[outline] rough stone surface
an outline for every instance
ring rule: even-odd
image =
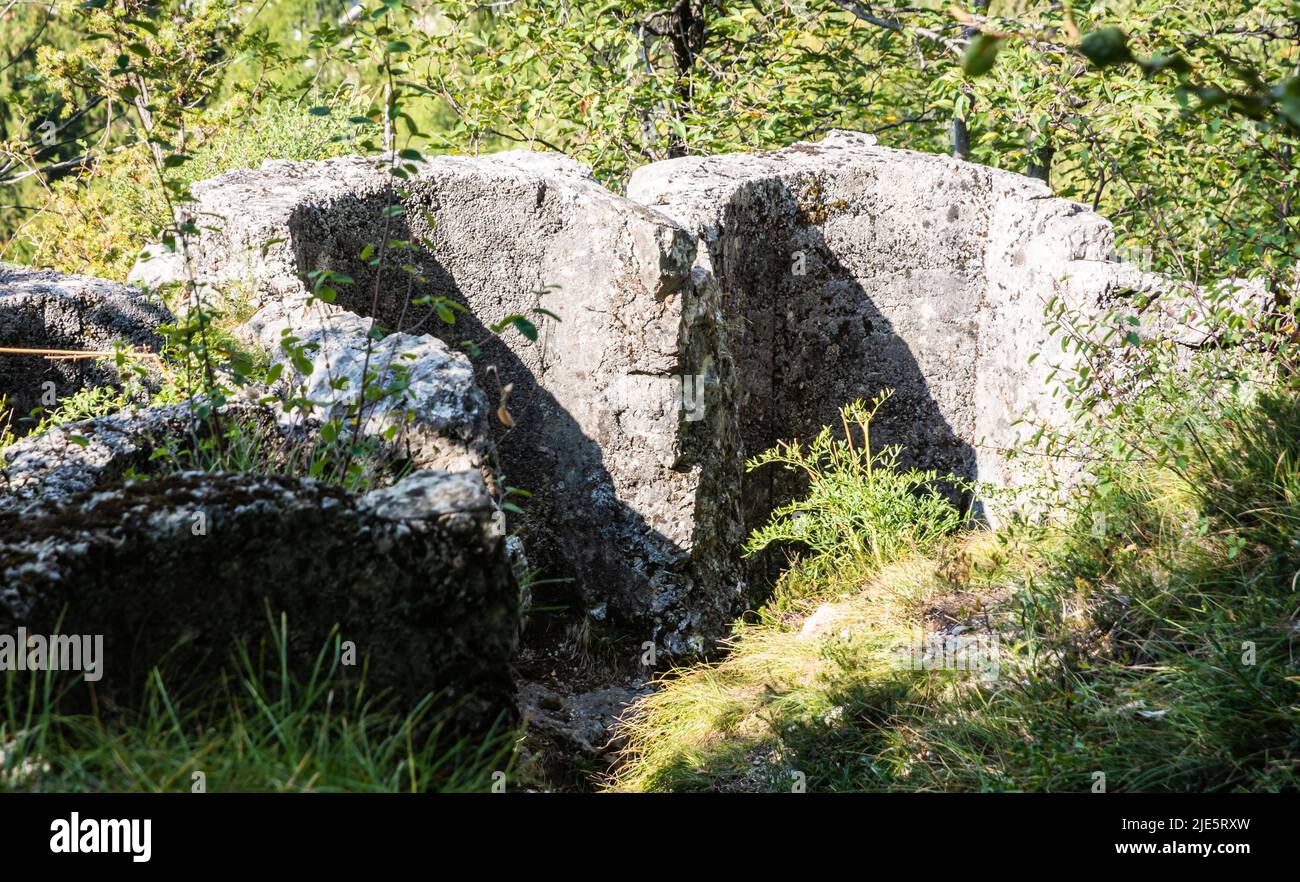
[[[458,721],[476,728],[514,715],[514,689],[509,668],[518,633],[517,589],[491,521],[491,502],[478,475],[423,471],[359,499],[328,485],[277,477],[189,473],[94,490],[63,501],[0,514],[0,632],[53,633],[61,616],[60,634],[104,634],[103,677],[95,689],[122,701],[139,690],[152,666],[162,663],[174,688],[209,681],[239,639],[254,649],[269,638],[267,614],[287,613],[290,665],[300,674],[308,673],[335,625],[369,662],[365,675],[369,694],[390,689],[407,707],[431,691],[458,705]],[[344,678],[359,679],[362,667],[339,668]]]
[[[780,439],[812,437],[823,425],[838,425],[837,407],[856,398],[869,399],[888,387],[896,393],[879,417],[877,443],[904,443],[907,463],[969,477],[975,470],[975,415],[971,396],[975,383],[987,203],[981,198],[992,172],[984,167],[875,147],[870,136],[834,135],[817,144],[800,144],[775,153],[669,160],[637,170],[628,189],[630,196],[677,219],[701,238],[698,261],[718,279],[744,381],[738,398],[744,452],[752,456]],[[791,480],[774,468],[747,475],[744,500],[747,527],[758,526],[775,504],[797,490]]]
[[[69,275],[0,263],[0,347],[94,350],[112,350],[119,342],[134,350],[157,351],[162,342],[157,332],[159,326],[174,320],[163,306],[145,299],[135,289],[101,279]],[[115,365],[91,359],[52,360],[33,355],[0,353],[0,395],[7,396],[7,403],[20,417],[49,402],[42,398],[52,382],[55,401],[88,386],[118,385],[120,378]]]
[[[395,333],[374,341],[369,337],[371,320],[321,302],[297,298],[269,304],[243,325],[242,334],[270,352],[273,361],[284,365],[281,382],[296,395],[304,395],[320,408],[313,415],[323,420],[337,419],[350,426],[366,376],[368,389],[393,391],[365,404],[361,429],[368,435],[390,438],[414,467],[459,470],[481,466],[486,453],[489,409],[486,397],[477,385],[470,360],[433,336]],[[307,375],[297,372],[283,344],[291,340],[314,365]]]
[[[1171,281],[1117,262],[1110,223],[1076,203],[1053,197],[1043,182],[942,156],[878,147],[872,136],[838,131],[817,143],[801,143],[773,153],[670,159],[636,171],[628,195],[674,218],[699,236],[698,268],[717,278],[743,382],[739,391],[740,429],[746,454],[754,454],[782,438],[813,436],[822,425],[837,425],[836,410],[846,402],[891,388],[897,393],[878,417],[876,442],[904,445],[904,462],[1002,486],[1022,481],[1004,454],[1019,445],[1029,430],[1013,424],[1022,418],[1060,424],[1066,417],[1046,378],[1060,349],[1051,343],[1045,310],[1054,297],[1093,315],[1123,302],[1134,290],[1173,289]],[[745,478],[746,526],[755,527],[792,490],[773,469]]]
[[[0,472],[0,511],[23,508],[37,502],[58,503],[81,493],[121,480],[131,469],[148,473],[155,453],[177,443],[188,447],[194,439],[207,437],[213,424],[195,417],[194,408],[185,403],[160,407],[131,410],[97,418],[66,423],[22,439],[3,451],[5,466]],[[243,427],[286,433],[272,408],[237,404],[221,409],[222,418],[239,421]]]
[[[520,685],[519,699],[522,721],[527,727],[529,735],[524,744],[528,757],[545,767],[554,765],[557,755],[571,765],[575,758],[598,760],[601,767],[608,768],[625,741],[616,730],[619,718],[638,698],[650,692],[647,686],[615,686],[573,693],[556,684],[555,688],[541,683],[529,682]]]
[[[705,638],[720,633],[745,596],[734,553],[741,539],[735,489],[740,470],[733,406],[734,372],[721,338],[718,291],[707,274],[693,274],[694,240],[669,219],[599,187],[582,167],[565,158],[511,152],[482,158],[447,157],[430,160],[404,186],[403,215],[385,221],[390,179],[370,161],[350,157],[317,163],[268,161],[260,170],[232,172],[193,187],[195,213],[214,229],[191,246],[192,264],[206,284],[251,284],[257,305],[300,299],[314,269],[347,273],[355,282],[339,291],[337,306],[370,315],[401,332],[433,332],[455,347],[467,340],[482,348],[475,367],[494,409],[504,402],[510,428],[493,418],[492,453],[508,484],[533,492],[521,524],[530,561],[552,578],[574,577],[587,607],[607,602],[613,618],[633,623],[668,652],[703,648]],[[387,262],[416,265],[425,282],[395,270],[376,280],[373,267],[358,258],[364,247],[394,240],[419,241],[420,248]],[[427,295],[447,295],[467,307],[451,328],[409,300]],[[489,327],[514,314],[523,314],[540,326],[541,338],[532,344],[514,327],[494,335]]]

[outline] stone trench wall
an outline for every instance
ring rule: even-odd
[[[1077,203],[1053,197],[1041,181],[940,156],[878,147],[871,136],[837,131],[816,144],[799,144],[770,154],[685,158],[653,164],[634,172],[628,195],[676,219],[700,238],[699,264],[717,278],[740,356],[739,416],[746,452],[752,454],[782,439],[811,437],[824,425],[837,425],[836,409],[849,401],[895,390],[874,426],[873,443],[902,445],[903,463],[1005,488],[1029,479],[1004,455],[1024,441],[1031,430],[1014,424],[1022,418],[1060,424],[1066,416],[1047,379],[1060,350],[1051,351],[1045,308],[1055,296],[1086,312],[1098,312],[1134,289],[1173,288],[1169,281],[1116,262],[1111,224]],[[773,470],[745,477],[746,529],[753,529],[793,490]]]
[[[780,439],[809,438],[826,425],[838,425],[837,408],[856,398],[869,399],[888,387],[895,395],[879,414],[876,443],[903,443],[905,463],[969,477],[974,471],[975,414],[972,407],[988,205],[980,196],[990,171],[959,162],[938,170],[922,156],[878,149],[843,137],[759,157],[741,155],[661,162],[634,174],[629,194],[681,222],[705,243],[701,256],[722,287],[726,313],[733,318],[743,385],[740,395],[741,431],[747,453],[758,453]],[[773,506],[796,492],[782,472],[770,467],[745,478],[746,528],[758,526]]]
[[[358,157],[319,162],[269,162],[258,170],[232,172],[195,186],[193,212],[210,228],[189,251],[189,266],[204,284],[248,286],[260,311],[248,323],[262,344],[273,343],[264,328],[301,330],[309,312],[319,317],[320,306],[302,307],[314,269],[349,274],[354,283],[341,287],[335,307],[377,317],[389,329],[440,336],[452,349],[469,340],[482,348],[473,364],[494,411],[503,401],[510,425],[494,417],[478,450],[484,471],[503,470],[505,484],[532,492],[519,521],[531,565],[543,567],[547,578],[573,578],[586,609],[646,627],[647,636],[672,653],[704,649],[704,637],[719,634],[744,599],[744,582],[735,551],[741,540],[738,502],[739,459],[731,360],[723,346],[717,290],[708,274],[693,274],[695,239],[669,219],[600,187],[583,167],[558,156],[510,153],[478,158],[449,157],[430,160],[396,196],[383,169]],[[378,278],[360,253],[390,239],[421,243],[390,260],[415,266],[424,282],[395,269]],[[425,295],[447,295],[467,308],[450,328],[410,300]],[[179,278],[184,266],[175,258],[140,267],[135,278],[158,283]],[[536,343],[510,327],[497,336],[489,328],[511,314],[524,314],[541,329]],[[699,399],[683,409],[684,376]],[[383,219],[389,202],[400,202],[401,216]]]
[[[303,302],[312,270],[328,268],[354,277],[333,308],[369,315],[408,335],[435,334],[452,349],[468,338],[483,347],[474,371],[493,408],[508,383],[511,427],[493,419],[483,444],[468,444],[482,469],[503,468],[507,483],[534,492],[520,525],[530,561],[549,577],[572,576],[589,611],[635,625],[671,653],[703,649],[746,603],[747,566],[738,553],[745,533],[794,489],[768,473],[742,478],[744,460],[782,438],[811,436],[847,401],[895,389],[878,423],[876,443],[903,444],[906,463],[1006,486],[1022,480],[1002,454],[1022,440],[1017,417],[1064,418],[1045,380],[1051,361],[1029,359],[1049,343],[1044,308],[1054,296],[1082,309],[1102,309],[1135,287],[1169,285],[1116,262],[1110,225],[1078,204],[1054,198],[1041,182],[943,157],[879,148],[869,136],[837,133],[769,154],[677,158],[637,170],[625,199],[603,189],[582,166],[554,155],[522,153],[431,159],[394,195],[384,171],[364,159],[266,163],[261,169],[230,173],[195,186],[193,209],[209,228],[187,257],[201,281],[251,285],[255,303],[283,324],[286,302]],[[422,246],[398,259],[415,265],[425,282],[394,272],[379,278],[357,255],[387,238],[419,240]],[[423,294],[448,294],[467,308],[450,328],[409,300]],[[487,327],[516,312],[538,321],[542,337],[532,344],[512,328],[497,337]],[[134,276],[155,283],[180,276],[176,257],[150,260]],[[396,199],[404,210],[385,225],[384,208]]]

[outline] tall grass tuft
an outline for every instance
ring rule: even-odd
[[[70,674],[5,672],[0,717],[0,791],[56,792],[191,791],[200,783],[209,792],[264,791],[287,792],[487,792],[494,772],[511,769],[513,732],[501,730],[473,738],[452,734],[448,709],[431,694],[410,710],[400,710],[382,696],[368,696],[362,686],[343,692],[333,686],[339,658],[337,637],[323,647],[312,672],[304,681],[290,675],[285,661],[287,626],[272,624],[273,651],[269,663],[241,645],[234,649],[228,675],[199,694],[175,696],[156,673],[150,678],[142,701],[130,708],[100,704],[91,713],[71,714],[60,711],[60,697],[71,683]]]

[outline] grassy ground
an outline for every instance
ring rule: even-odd
[[[435,710],[432,697],[405,713],[355,687],[345,692],[334,687],[325,651],[314,675],[304,683],[285,674],[283,665],[256,663],[247,653],[236,650],[228,677],[201,696],[173,697],[160,680],[153,680],[138,707],[97,707],[92,713],[68,714],[57,700],[63,683],[57,674],[4,673],[0,722],[0,791],[83,792],[189,792],[201,786],[205,792],[488,792],[497,772],[512,775],[512,732],[470,739],[450,735],[445,711]]]
[[[1108,791],[1293,790],[1300,781],[1300,463],[1300,397],[1280,383],[1264,394],[1186,423],[1188,455],[1109,469],[1073,503],[1070,514],[1053,528],[1015,524],[995,532],[965,530],[921,551],[903,549],[886,562],[858,553],[814,555],[786,574],[773,601],[737,630],[723,662],[675,671],[628,716],[625,760],[605,785],[618,791],[963,790]],[[919,635],[961,637],[997,659],[974,670],[912,670],[915,654],[899,656]]]

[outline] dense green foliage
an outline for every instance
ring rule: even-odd
[[[1262,273],[1279,289],[1290,286],[1295,256],[1295,168],[1298,29],[1292,0],[1256,4],[1221,0],[1191,8],[1159,2],[977,4],[959,17],[938,4],[891,10],[829,0],[704,0],[670,5],[649,0],[579,4],[548,0],[503,4],[409,0],[377,4],[380,42],[367,42],[341,16],[348,4],[337,2],[213,0],[198,13],[171,0],[97,0],[81,3],[11,5],[5,27],[16,36],[0,75],[0,181],[13,184],[0,217],[3,254],[120,278],[141,247],[167,224],[165,206],[150,186],[145,144],[180,155],[167,175],[181,184],[269,157],[307,158],[358,149],[389,120],[397,143],[425,150],[475,151],[513,145],[564,149],[616,186],[637,165],[672,155],[781,146],[838,127],[872,130],[891,146],[957,153],[983,163],[1048,177],[1057,192],[1095,205],[1118,224],[1126,250],[1190,279]],[[1097,66],[1078,47],[1091,30],[1093,61],[1120,61],[1098,50],[1121,27],[1124,51],[1144,64]]]

